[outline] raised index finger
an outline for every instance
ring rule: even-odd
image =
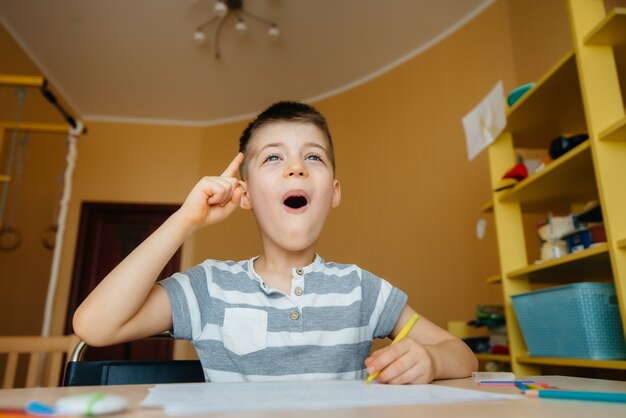
[[[243,153],[239,152],[233,160],[221,175],[222,177],[226,176],[227,177],[236,177],[237,174],[240,166],[244,158],[244,157]]]

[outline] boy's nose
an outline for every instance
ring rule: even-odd
[[[288,176],[293,177],[303,177],[307,174],[305,166],[303,165],[301,161],[292,161],[289,165],[287,171]]]

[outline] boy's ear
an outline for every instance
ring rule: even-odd
[[[242,187],[243,191],[240,201],[240,208],[245,210],[249,210],[253,207],[252,206],[247,190],[247,183],[244,181],[239,180],[239,182]]]
[[[336,208],[340,204],[341,198],[341,189],[339,180],[335,179],[334,178],[333,184],[334,188],[333,193],[332,208]]]

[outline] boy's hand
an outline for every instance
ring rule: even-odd
[[[408,336],[397,343],[375,351],[365,360],[365,364],[370,375],[378,371],[379,375],[375,380],[381,383],[398,384],[421,383],[425,384],[431,382],[434,378],[436,374],[435,363],[431,354],[426,347],[420,344]]]
[[[198,229],[221,221],[228,217],[239,205],[243,190],[239,180],[235,177],[244,158],[243,153],[238,153],[233,160],[220,176],[204,177],[194,186],[182,206],[178,211],[179,215],[194,229]]]

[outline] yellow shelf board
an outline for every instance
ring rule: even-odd
[[[626,238],[624,238],[617,241],[617,247],[622,249],[626,249]]]
[[[597,360],[587,359],[565,358],[541,357],[534,357],[526,355],[516,356],[516,360],[521,363],[544,365],[563,366],[575,367],[596,368],[620,370],[626,370],[626,361],[622,360]]]
[[[5,130],[13,130],[17,128],[19,132],[42,133],[62,134],[66,134],[69,132],[70,126],[67,124],[35,123],[20,123],[16,125],[14,122],[8,121],[0,121],[0,129]]]
[[[480,361],[493,361],[510,363],[511,359],[510,355],[499,354],[481,353],[475,353],[476,358]]]
[[[35,87],[39,87],[43,85],[44,81],[44,77],[40,76],[9,75],[5,74],[0,74],[0,86],[12,86]]]
[[[604,130],[599,134],[599,139],[603,141],[626,141],[626,116],[625,116]]]
[[[538,282],[576,282],[582,280],[588,280],[592,281],[597,280],[612,279],[612,273],[609,255],[609,248],[607,243],[600,243],[589,248],[575,253],[569,254],[559,258],[532,265],[509,272],[506,276],[511,279],[527,279]]]
[[[590,142],[586,141],[550,163],[542,170],[519,182],[515,187],[501,192],[498,199],[503,202],[520,202],[523,210],[527,212],[544,212],[555,211],[564,207],[568,208],[572,203],[581,203],[597,199],[597,191],[591,151]]]
[[[481,210],[483,213],[493,212],[493,201],[490,201],[482,205]]]
[[[589,33],[585,38],[583,42],[587,45],[599,46],[601,45],[608,46],[612,46],[626,43],[626,8],[615,8],[608,13],[603,20],[598,23]]]
[[[571,134],[587,132],[574,51],[570,51],[520,99],[507,111],[507,131],[511,132],[515,146],[519,148],[543,148],[547,149],[552,139],[562,134]]]
[[[502,279],[501,275],[499,274],[493,274],[495,275],[491,275],[486,278],[486,283],[488,284],[492,284],[501,283]]]

